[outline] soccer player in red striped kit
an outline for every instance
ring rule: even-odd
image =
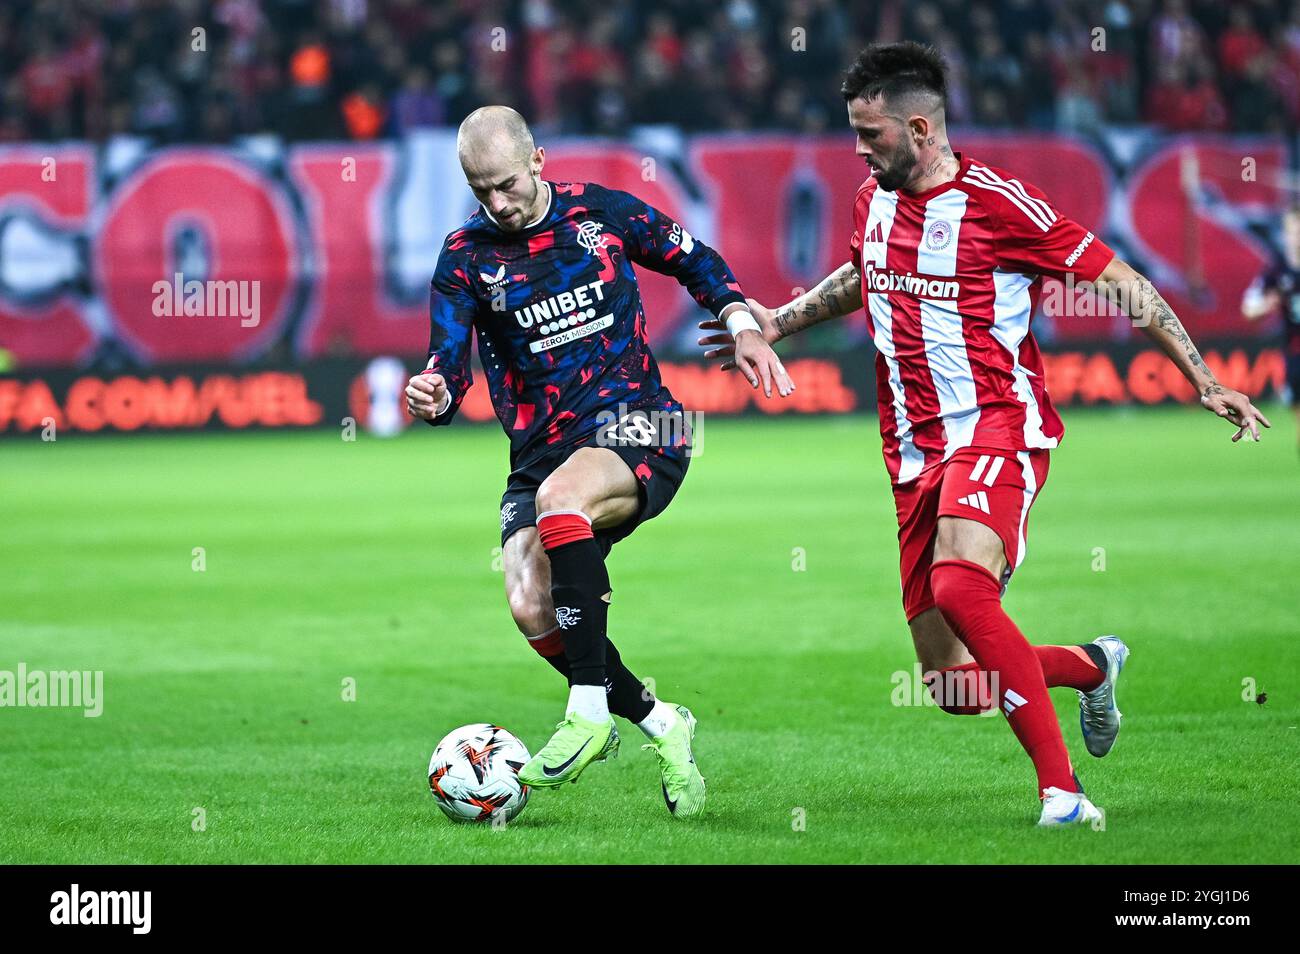
[[[1204,407],[1237,426],[1234,442],[1270,424],[1245,396],[1218,383],[1172,310],[1147,279],[1117,258],[1101,239],[1061,214],[1040,190],[1004,171],[952,150],[944,126],[945,64],[934,49],[911,42],[867,47],[847,72],[842,88],[859,155],[872,171],[856,195],[849,260],[809,292],[773,311],[749,302],[769,343],[820,322],[867,308],[875,344],[878,398],[884,454],[898,515],[904,607],[919,660],[940,706],[955,714],[977,714],[983,707],[954,702],[954,676],[991,688],[990,704],[1000,708],[1036,768],[1041,826],[1089,823],[1102,816],[1078,784],[1047,690],[1060,685],[1079,691],[1085,745],[1093,756],[1107,755],[1120,728],[1114,690],[1129,649],[1113,635],[1084,646],[1031,646],[1000,602],[1011,574],[1024,558],[1030,508],[1047,477],[1049,456],[1065,431],[1045,389],[1042,360],[1029,326],[1045,276],[1088,283],[1122,307],[1193,383]],[[709,357],[729,357],[734,346],[726,334],[702,337]]]

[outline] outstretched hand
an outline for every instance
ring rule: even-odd
[[[1218,384],[1213,384],[1205,389],[1200,399],[1203,406],[1217,415],[1227,419],[1239,429],[1232,439],[1235,443],[1248,434],[1255,441],[1260,440],[1259,423],[1268,428],[1271,424],[1262,412],[1254,406],[1246,395]]]
[[[786,397],[796,388],[779,358],[760,332],[752,330],[741,331],[734,341],[732,362],[742,373],[754,388],[758,388],[761,380],[764,396],[771,397],[774,382],[781,397]]]
[[[725,320],[716,317],[699,322],[699,329],[706,331],[721,332],[700,337],[697,344],[718,346],[705,351],[704,355],[706,359],[723,359],[719,369],[726,371],[734,370],[737,366],[734,359],[735,343],[731,335],[726,329]],[[781,339],[781,335],[776,327],[775,313],[753,299],[746,299],[750,311],[762,330],[763,339],[770,345]]]
[[[705,359],[722,359],[721,371],[739,369],[754,388],[759,387],[760,381],[766,396],[770,398],[774,381],[780,395],[786,398],[796,387],[770,345],[781,337],[776,328],[775,317],[771,311],[752,299],[747,299],[749,309],[762,331],[744,330],[735,338],[727,331],[724,319],[716,317],[699,323],[700,330],[716,332],[697,339],[700,345],[714,346],[705,351]]]

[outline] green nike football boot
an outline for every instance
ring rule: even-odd
[[[662,736],[642,746],[653,751],[658,761],[661,775],[661,788],[666,806],[674,818],[687,818],[697,816],[703,811],[706,794],[705,782],[695,763],[691,746],[696,728],[696,719],[688,708],[679,705],[674,707],[681,719]]]
[[[518,772],[519,781],[527,785],[541,788],[558,786],[566,782],[574,781],[590,763],[618,756],[619,738],[612,718],[603,723],[588,720],[575,712],[569,712],[547,744]]]

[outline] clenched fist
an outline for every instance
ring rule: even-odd
[[[443,376],[437,373],[423,372],[410,378],[405,392],[407,400],[407,411],[414,417],[426,420],[430,420],[445,412],[450,404],[450,394]]]

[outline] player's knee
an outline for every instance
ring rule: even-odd
[[[976,520],[943,516],[938,520],[933,555],[934,562],[961,561],[988,567],[995,566],[1004,559],[1004,543],[992,528]]]
[[[957,631],[959,622],[971,613],[976,612],[987,598],[999,599],[999,585],[990,572],[980,565],[965,560],[945,560],[936,562],[931,568],[929,577],[931,590],[937,607],[947,622]]]
[[[534,636],[555,626],[555,616],[549,594],[539,592],[535,587],[520,585],[510,589],[507,594],[511,614],[517,626],[522,634],[529,637]]]
[[[566,475],[554,473],[541,483],[536,493],[535,501],[536,511],[539,515],[550,511],[576,511],[583,512],[587,502],[577,481]]]
[[[934,597],[936,607],[945,619],[950,622],[960,613],[962,596],[961,577],[957,574],[950,572],[950,563],[941,563],[931,568],[929,578],[931,591]]]

